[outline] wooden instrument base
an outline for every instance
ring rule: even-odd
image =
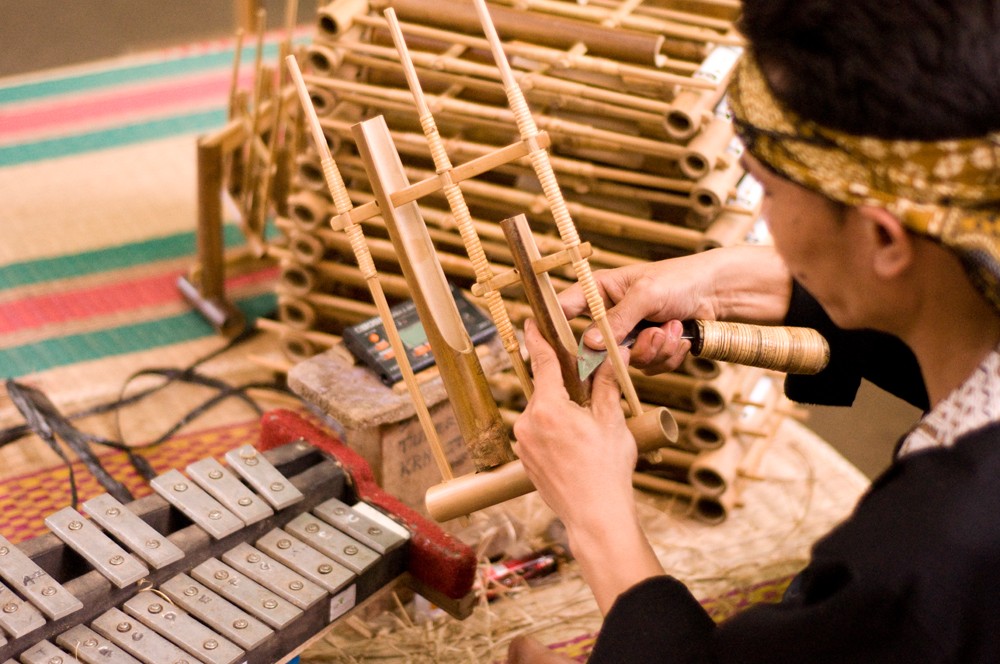
[[[292,390],[339,422],[345,428],[344,441],[362,456],[373,469],[377,483],[405,504],[425,515],[424,496],[426,489],[441,482],[441,477],[435,465],[409,395],[384,385],[369,368],[355,363],[343,347],[337,347],[294,366],[288,373],[288,383]],[[433,367],[418,375],[421,390],[449,462],[456,475],[474,471],[441,380]],[[484,370],[488,376],[507,367],[510,361],[499,342],[495,339],[477,347]]]

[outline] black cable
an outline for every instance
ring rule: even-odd
[[[40,390],[7,379],[6,386],[12,400],[25,419],[25,424],[0,430],[0,447],[32,433],[38,435],[62,460],[69,468],[72,505],[77,508],[78,492],[72,463],[56,439],[61,438],[76,454],[109,494],[124,503],[133,499],[127,488],[108,473],[90,447],[91,443],[101,445],[127,453],[130,462],[147,481],[156,476],[156,472],[145,458],[135,451],[153,448],[169,440],[181,429],[226,399],[235,398],[247,403],[259,417],[264,411],[247,392],[254,389],[271,390],[296,397],[282,382],[252,382],[234,386],[222,380],[199,373],[197,367],[252,337],[257,331],[250,328],[219,348],[199,358],[186,368],[151,368],[138,371],[127,378],[117,399],[67,416],[62,414]],[[185,414],[154,440],[141,444],[126,444],[122,435],[120,416],[121,409],[140,402],[176,382],[199,385],[213,389],[217,392]],[[71,424],[70,420],[114,411],[117,440],[84,433]],[[160,384],[125,397],[128,386],[133,380],[146,375],[162,376],[165,380]]]

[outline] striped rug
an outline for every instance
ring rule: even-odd
[[[193,266],[196,240],[196,137],[222,127],[225,121],[234,56],[233,41],[218,41],[0,80],[0,223],[4,233],[0,245],[0,378],[27,380],[45,389],[59,406],[69,408],[115,393],[128,373],[153,363],[181,365],[221,344],[211,327],[180,297],[174,282]],[[274,310],[275,269],[262,269],[227,280],[227,293],[251,320]],[[252,86],[254,48],[244,47],[239,83],[243,90]],[[265,39],[264,63],[276,66],[280,33]],[[232,216],[224,231],[227,248],[242,245],[243,239]],[[0,428],[19,419],[0,390]]]

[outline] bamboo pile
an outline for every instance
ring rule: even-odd
[[[739,150],[723,99],[728,79],[743,50],[733,24],[739,4],[731,0],[600,1],[583,4],[558,0],[491,2],[490,11],[545,144],[569,210],[595,269],[611,268],[744,242],[751,235],[759,205],[759,190],[739,166]],[[430,181],[439,173],[382,10],[393,8],[448,157],[459,166],[519,141],[518,127],[471,5],[464,0],[335,0],[318,11],[314,40],[300,55],[309,92],[355,211],[373,208],[375,198],[350,130],[353,124],[376,115],[384,116],[410,182]],[[278,320],[259,323],[276,334],[288,362],[296,363],[337,344],[342,329],[379,313],[369,295],[369,275],[357,266],[351,241],[334,227],[342,208],[331,200],[319,156],[306,140],[295,104],[284,103],[285,153],[266,152],[289,177],[273,203],[279,235],[262,250],[281,265]],[[718,523],[738,501],[736,477],[751,465],[778,412],[779,390],[764,371],[692,358],[677,374],[652,377],[631,373],[641,402],[669,407],[682,427],[679,446],[645,455],[635,476],[636,487],[673,494],[689,502],[695,518]],[[460,182],[478,242],[494,274],[510,272],[513,262],[498,221],[523,212],[529,217],[534,238],[543,255],[563,249],[549,205],[526,156]],[[490,309],[481,287],[482,267],[472,260],[443,187],[417,200],[446,276],[474,302]],[[381,289],[391,303],[411,296],[381,218],[357,214]],[[523,401],[513,374],[491,378],[509,417]],[[503,293],[507,317],[518,327],[532,313],[510,288]],[[569,265],[549,272],[557,290],[576,279]],[[260,203],[245,206],[251,227],[258,227]],[[284,99],[280,84],[271,93],[274,100]],[[571,322],[578,335],[587,321]]]

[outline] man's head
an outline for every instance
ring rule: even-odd
[[[1000,20],[1000,0],[916,0],[887,8],[885,3],[856,0],[838,4],[835,13],[827,0],[803,0],[797,3],[749,0],[745,4],[744,28],[750,41],[749,53],[740,65],[729,94],[737,128],[755,159],[785,179],[851,208],[882,209],[898,219],[908,231],[941,243],[958,256],[973,282],[1000,313],[1000,121],[997,100],[984,105],[983,98],[1000,99],[1000,46],[991,28],[989,40],[983,37],[983,24],[994,27]],[[958,102],[927,94],[929,82],[953,89],[981,89],[976,99],[966,98],[974,110],[940,110]],[[927,48],[936,66],[923,78],[911,70],[913,63],[928,58]],[[919,102],[936,105],[936,112],[927,112]],[[922,24],[916,17],[936,21],[932,27]],[[887,54],[875,53],[880,44]],[[983,57],[991,64],[984,70]]]
[[[886,138],[929,140],[984,136],[1000,128],[1000,0],[902,0],[895,2],[871,0],[744,0],[740,26],[775,93],[792,111],[819,124],[849,133]]]

